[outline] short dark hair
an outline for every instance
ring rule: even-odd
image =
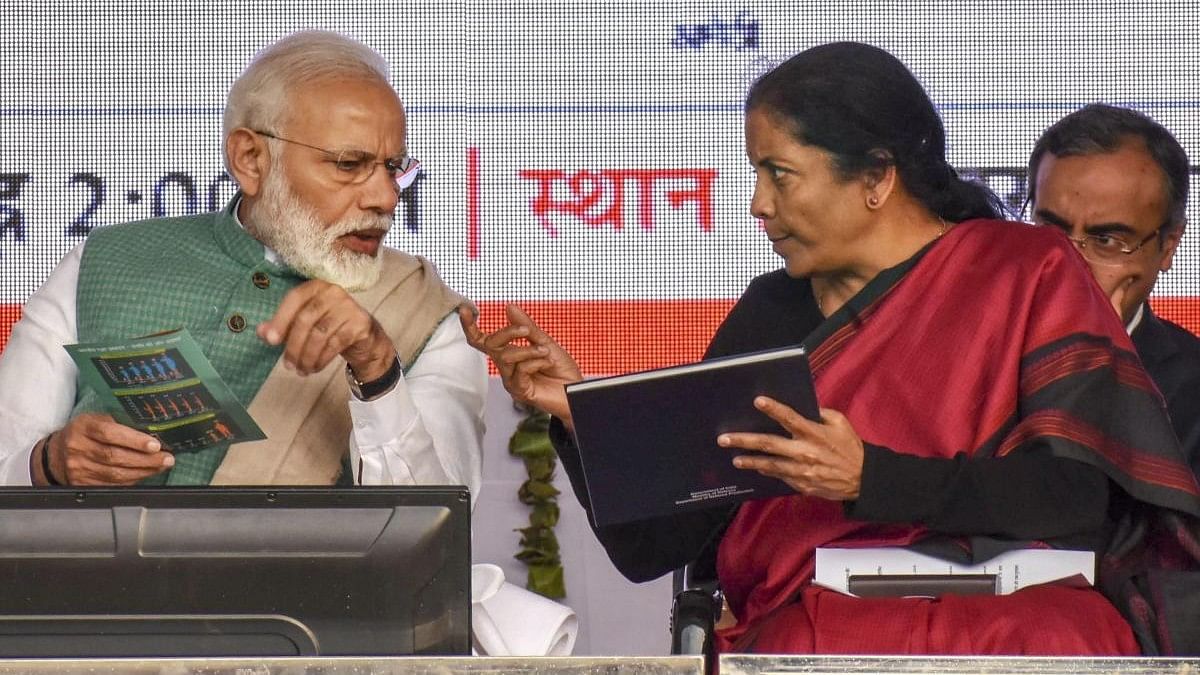
[[[762,108],[791,126],[792,135],[801,142],[821,148],[833,155],[835,168],[844,179],[893,165],[907,190],[931,212],[949,221],[999,217],[1007,211],[1002,201],[984,185],[962,179],[946,160],[946,141],[943,123],[925,90],[903,63],[879,47],[853,42],[836,42],[813,47],[794,56],[759,78],[748,92],[745,108],[747,113]]]
[[[1164,224],[1181,227],[1185,224],[1190,175],[1190,167],[1187,155],[1177,140],[1168,130],[1145,114],[1134,110],[1101,103],[1092,103],[1064,117],[1047,129],[1036,142],[1029,160],[1027,182],[1029,203],[1035,203],[1037,174],[1041,163],[1047,152],[1055,157],[1082,156],[1112,153],[1131,140],[1141,140],[1148,153],[1164,173],[1167,202]]]

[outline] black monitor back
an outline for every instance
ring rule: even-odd
[[[0,657],[441,655],[470,654],[470,499],[465,487],[358,487],[345,489],[320,488],[0,489]]]

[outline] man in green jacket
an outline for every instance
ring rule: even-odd
[[[410,184],[419,166],[407,153],[405,108],[390,85],[385,61],[372,49],[339,34],[311,31],[290,35],[260,52],[232,86],[223,120],[225,164],[241,191],[218,213],[128,223],[96,230],[64,260],[28,302],[0,361],[0,480],[8,484],[60,485],[189,484],[464,484],[476,492],[480,484],[482,420],[486,373],[482,359],[466,344],[455,310],[463,299],[445,286],[427,261],[383,246],[402,189]],[[171,454],[155,436],[121,425],[99,409],[94,392],[79,378],[63,344],[117,340],[186,327],[268,437],[264,442],[215,444],[194,452]]]

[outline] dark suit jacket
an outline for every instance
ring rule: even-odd
[[[1180,326],[1155,316],[1147,304],[1142,320],[1131,337],[1145,368],[1164,396],[1173,425],[1193,471],[1200,477],[1200,338]]]

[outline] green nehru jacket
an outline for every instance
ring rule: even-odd
[[[246,233],[232,215],[237,199],[222,211],[192,216],[148,220],[101,228],[91,232],[83,252],[77,291],[77,326],[79,342],[114,341],[185,327],[196,339],[216,369],[242,403],[249,405],[282,353],[282,347],[271,347],[257,337],[255,327],[272,316],[287,292],[306,280],[287,268],[266,261],[263,245]],[[144,481],[148,484],[207,485],[228,451],[227,443],[196,452],[180,453],[171,471]],[[95,409],[95,395],[80,382],[74,414]]]

